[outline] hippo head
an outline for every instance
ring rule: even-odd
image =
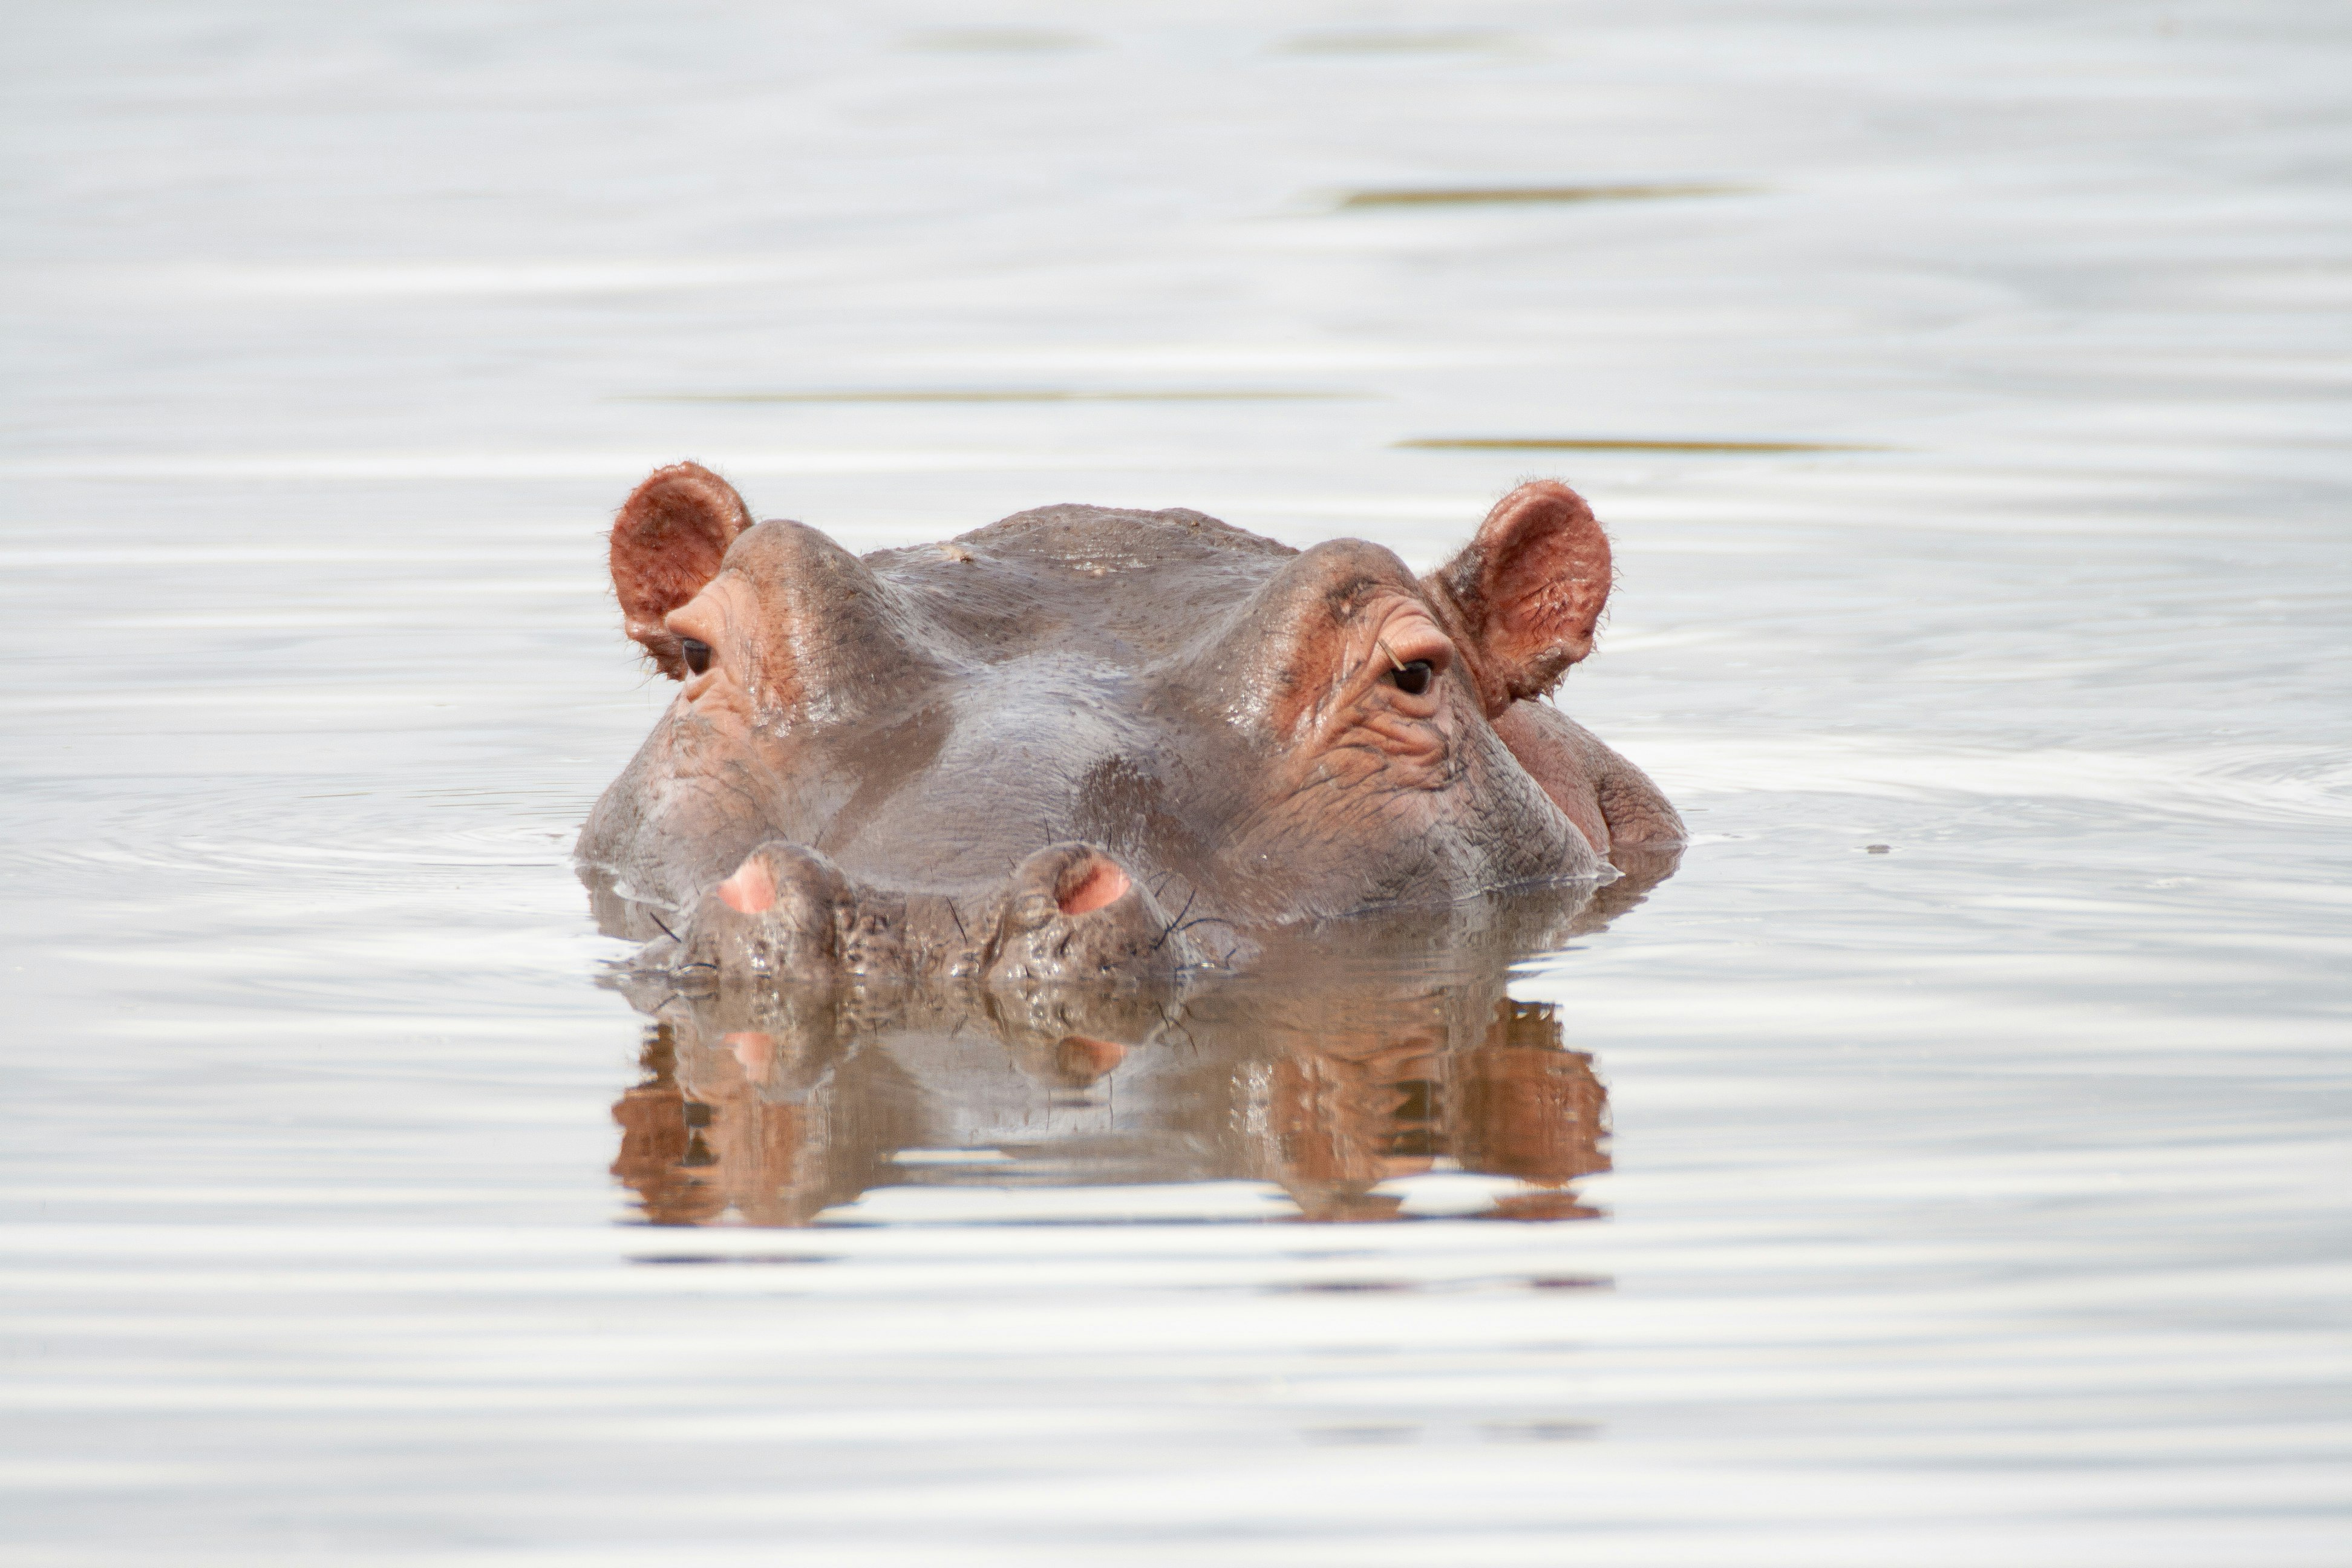
[[[1564,484],[1532,482],[1505,497],[1451,563],[1422,577],[1381,546],[1342,539],[1298,551],[1188,510],[1137,511],[1065,504],[1018,514],[948,542],[857,556],[797,521],[760,521],[718,475],[690,463],[657,471],[627,500],[611,537],[611,569],[628,632],[679,689],[643,749],[597,805],[580,842],[583,863],[635,905],[684,914],[693,963],[780,975],[914,973],[1116,981],[1234,951],[1254,931],[1547,880],[1605,880],[1611,842],[1678,837],[1679,822],[1644,778],[1539,700],[1589,649],[1611,585],[1609,542],[1586,504]]]

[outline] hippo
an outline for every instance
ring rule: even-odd
[[[1194,511],[1060,504],[1021,512],[944,542],[854,555],[811,526],[755,519],[738,491],[707,467],[687,462],[655,471],[625,501],[610,535],[610,569],[626,634],[679,689],[642,748],[593,808],[576,850],[606,929],[649,942],[667,968],[718,979],[1161,994],[1185,973],[1244,965],[1297,934],[1543,888],[1576,901],[1628,875],[1644,886],[1671,867],[1684,824],[1649,777],[1544,700],[1591,649],[1612,583],[1609,540],[1584,500],[1562,482],[1531,481],[1506,494],[1447,564],[1418,576],[1388,549],[1350,538],[1296,549]]]

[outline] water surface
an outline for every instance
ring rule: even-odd
[[[28,11],[2,52],[0,634],[19,677],[0,698],[9,1128],[0,1150],[0,1549],[22,1563],[2320,1563],[2346,1554],[2352,810],[2347,24],[2320,5],[1267,7],[320,7],[214,4]],[[1047,501],[1193,507],[1298,544],[1351,532],[1433,564],[1516,479],[1557,472],[1590,494],[1619,541],[1612,620],[1561,700],[1663,783],[1697,834],[1677,873],[1608,923],[1502,955],[1236,1003],[1226,1043],[1065,1059],[1058,1038],[873,1037],[751,1059],[634,1007],[568,862],[572,834],[666,699],[618,635],[599,531],[646,468],[689,455],[860,551],[935,539]],[[1672,199],[1344,202],[1349,195],[1705,190]]]

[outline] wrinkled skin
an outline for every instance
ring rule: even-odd
[[[614,524],[611,569],[626,626],[680,693],[588,820],[578,848],[608,922],[634,937],[673,932],[673,961],[746,973],[1151,987],[1202,962],[1244,962],[1266,931],[1547,881],[1599,881],[1680,842],[1683,824],[1648,777],[1539,700],[1589,649],[1609,592],[1609,540],[1565,484],[1526,484],[1499,502],[1457,560],[1422,579],[1377,545],[1345,538],[1300,552],[1186,510],[1129,512],[1069,504],[1020,514],[945,543],[856,557],[798,521],[760,521],[714,472],[683,462],[640,483]]]
[[[1591,646],[1610,587],[1609,543],[1581,499],[1558,483],[1527,484],[1500,501],[1460,555],[1423,578],[1381,547],[1344,539],[1299,552],[1194,513],[1059,506],[1022,513],[946,543],[853,557],[817,531],[789,521],[760,522],[718,476],[689,463],[656,472],[624,505],[611,539],[614,578],[628,633],[681,689],[650,738],[591,814],[578,850],[607,928],[656,943],[659,963],[723,979],[792,979],[864,990],[965,985],[1034,996],[1066,986],[1150,996],[1202,965],[1248,963],[1278,932],[1370,911],[1440,907],[1506,888],[1599,885],[1629,869],[1644,887],[1671,868],[1681,820],[1646,776],[1541,700]]]
[[[1611,584],[1608,542],[1581,500],[1560,485],[1531,484],[1504,499],[1454,562],[1420,579],[1387,551],[1346,539],[1298,552],[1193,513],[1050,507],[938,545],[856,558],[799,523],[760,523],[718,477],[687,464],[655,474],[624,506],[612,538],[613,575],[629,633],[681,689],[640,752],[595,807],[579,850],[606,929],[653,941],[614,981],[653,1019],[646,1081],[621,1098],[618,1174],[657,1223],[805,1223],[872,1186],[955,1179],[906,1153],[985,1150],[976,1180],[1273,1180],[1313,1219],[1385,1219],[1404,1201],[1382,1184],[1439,1164],[1520,1183],[1492,1199],[1498,1218],[1588,1215],[1570,1184],[1606,1165],[1604,1091],[1549,1008],[1507,998],[1509,965],[1625,910],[1675,866],[1682,824],[1643,774],[1542,700],[1590,647]]]

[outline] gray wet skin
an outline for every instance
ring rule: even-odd
[[[1612,580],[1607,539],[1580,498],[1557,482],[1528,483],[1504,499],[1450,563],[1418,579],[1388,550],[1350,539],[1297,551],[1185,510],[1142,512],[1065,504],[1018,514],[946,543],[855,556],[802,523],[759,521],[717,474],[688,463],[656,471],[624,504],[612,534],[611,566],[627,631],[681,689],[640,751],[592,811],[578,852],[608,929],[641,939],[677,931],[665,962],[709,965],[712,978],[1017,983],[1154,989],[1188,966],[1243,960],[1274,932],[1321,921],[1551,881],[1587,888],[1628,870],[1644,884],[1669,868],[1682,822],[1647,777],[1541,699],[1590,648]]]

